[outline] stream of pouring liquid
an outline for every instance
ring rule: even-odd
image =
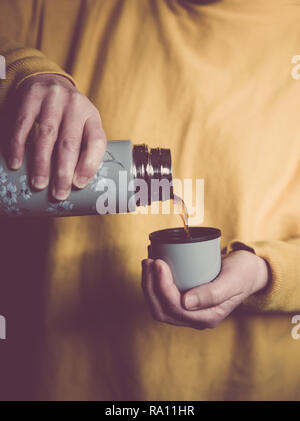
[[[191,238],[191,235],[189,229],[188,223],[189,215],[185,204],[183,200],[178,196],[177,197],[174,193],[173,198],[174,203],[175,207],[179,210],[179,215],[183,223],[184,229],[186,234],[188,238]]]

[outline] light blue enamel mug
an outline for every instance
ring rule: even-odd
[[[148,249],[149,258],[164,260],[169,266],[171,270],[175,284],[181,293],[182,292],[205,283],[210,282],[217,277],[221,269],[221,232],[219,229],[210,227],[189,227],[191,238],[189,238],[183,228],[175,228],[156,231],[150,234],[149,237],[151,244]]]

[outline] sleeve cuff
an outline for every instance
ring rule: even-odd
[[[3,104],[9,94],[13,91],[18,88],[21,83],[26,79],[32,76],[40,74],[55,74],[60,75],[66,77],[75,87],[76,84],[73,78],[59,67],[57,64],[48,59],[42,55],[35,55],[33,56],[28,56],[18,59],[7,64],[6,75],[6,79],[1,80],[0,85],[0,104]]]
[[[55,74],[63,76],[69,80],[75,87],[76,84],[73,78],[59,67],[59,66],[52,62],[39,57],[35,57],[31,59],[27,58],[24,63],[14,63],[14,71],[20,76],[16,79],[15,88],[16,90],[22,82],[28,78],[35,75],[42,74]],[[18,66],[21,69],[18,73]]]
[[[283,296],[289,294],[282,289],[283,279],[283,274],[280,262],[281,262],[282,257],[277,255],[281,251],[276,251],[271,242],[264,241],[250,242],[244,242],[237,239],[232,239],[222,251],[223,256],[227,256],[231,253],[238,250],[245,250],[251,252],[264,259],[267,264],[269,272],[269,281],[266,287],[248,297],[242,304],[244,308],[260,311],[286,311],[285,306],[281,304],[290,298]]]

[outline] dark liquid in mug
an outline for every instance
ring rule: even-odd
[[[177,197],[174,193],[172,200],[173,198],[175,208],[179,211],[179,215],[183,223],[184,229],[187,237],[190,238],[191,238],[191,234],[190,234],[188,222],[189,216],[186,206],[183,200],[178,195]]]

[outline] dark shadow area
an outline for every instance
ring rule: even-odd
[[[0,341],[0,400],[34,400],[37,392],[37,378],[39,374],[41,353],[40,348],[43,335],[44,313],[45,267],[45,260],[48,252],[49,236],[51,221],[0,219],[0,312],[6,319],[7,339]]]
[[[86,358],[92,374],[88,378],[88,387],[91,392],[91,399],[108,400],[140,400],[144,395],[141,385],[139,365],[136,361],[136,335],[141,326],[147,327],[150,319],[138,280],[131,278],[124,270],[126,265],[119,249],[109,248],[105,252],[89,251],[80,256],[80,263],[74,261],[74,266],[79,266],[80,292],[78,298],[70,305],[62,306],[60,312],[56,309],[50,320],[52,332],[72,344],[74,334],[85,345],[88,352]],[[35,400],[39,398],[42,372],[51,378],[52,374],[51,370],[51,348],[45,349],[47,331],[45,331],[45,310],[48,299],[45,294],[49,289],[49,274],[47,274],[47,260],[53,219],[39,220],[1,219],[0,224],[0,312],[7,320],[7,339],[0,341],[0,400]],[[103,238],[111,234],[102,220],[101,227]],[[59,398],[63,400],[68,393],[67,389]],[[62,364],[68,365],[68,360],[61,360]],[[55,335],[52,339],[52,347],[55,345]],[[77,360],[75,348],[73,361]]]
[[[136,336],[142,325],[146,327],[150,319],[143,296],[139,280],[130,278],[124,269],[127,265],[118,248],[112,248],[111,245],[106,251],[98,252],[88,252],[80,257],[80,300],[76,300],[73,308],[63,309],[60,315],[53,322],[58,328],[61,336],[79,333],[84,338],[89,354],[89,365],[93,374],[89,379],[89,388],[92,392],[91,399],[108,400],[140,400],[145,395],[141,387],[141,380],[137,361]],[[106,227],[105,216],[100,222],[94,221],[101,224],[101,241],[112,235],[110,227]]]
[[[41,354],[40,349],[43,332],[44,316],[44,295],[46,278],[45,265],[48,253],[49,239],[52,224],[52,220],[32,220],[12,219],[8,217],[0,217],[0,314],[6,318],[6,340],[0,340],[0,400],[34,400],[36,395],[36,383],[40,368],[40,360]],[[16,112],[14,105],[11,101],[6,101],[5,110],[1,109],[0,116],[0,151],[6,155],[8,149],[11,130]]]

